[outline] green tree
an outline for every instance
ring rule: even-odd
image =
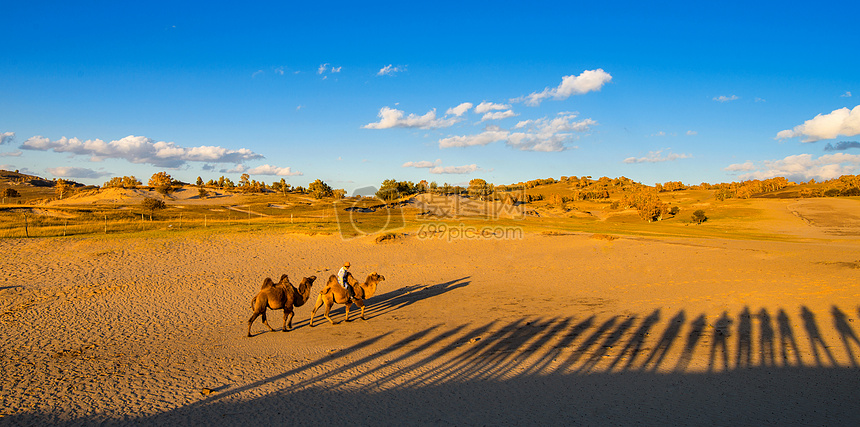
[[[691,218],[693,222],[697,224],[701,224],[701,223],[706,221],[707,219],[704,210],[695,210]]]
[[[173,181],[171,176],[163,171],[152,175],[149,181],[148,186],[154,188],[158,192],[165,195],[170,193],[172,190],[172,185]]]
[[[152,217],[155,211],[160,210],[166,209],[167,207],[166,203],[163,200],[147,197],[143,199],[141,205],[145,210],[149,211],[150,215],[150,220],[152,220]]]
[[[317,199],[321,199],[325,197],[331,197],[333,194],[333,190],[328,184],[318,179],[308,185],[308,191],[313,197]]]

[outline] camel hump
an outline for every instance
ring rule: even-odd
[[[264,280],[264,281],[261,287],[261,290],[275,286],[274,285],[274,283],[272,279],[268,277]]]

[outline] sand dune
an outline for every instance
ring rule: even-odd
[[[693,239],[592,239],[588,234],[551,236],[527,235],[522,239],[419,240],[414,235],[377,245],[371,237],[344,241],[336,237],[249,233],[148,239],[138,237],[0,240],[2,252],[0,286],[2,333],[1,425],[130,423],[155,424],[246,424],[252,422],[475,425],[552,423],[855,424],[859,353],[860,244],[857,239],[813,240],[798,243]],[[367,320],[307,327],[313,301],[297,310],[292,332],[269,332],[259,321],[252,327],[253,338],[244,338],[251,300],[265,277],[317,275],[314,293],[345,259],[359,278],[376,270],[388,278],[369,302]],[[282,324],[281,312],[270,313],[272,326]],[[333,311],[334,320],[343,320],[343,308]]]

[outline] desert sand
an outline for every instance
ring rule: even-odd
[[[0,240],[0,425],[184,425],[225,424],[491,425],[540,424],[858,425],[860,389],[860,245],[854,217],[823,215],[822,209],[854,209],[857,203],[827,208],[802,200],[780,214],[781,241],[626,237],[607,239],[584,232],[561,235],[524,234],[521,238],[420,238],[413,234],[379,244],[371,237],[343,240],[338,236],[309,236],[272,233],[178,234],[150,239],[133,236]],[[307,326],[316,293],[347,259],[359,280],[376,271],[387,278],[368,302],[366,321],[351,312],[352,321],[331,325],[318,313],[317,326]],[[257,320],[246,338],[251,301],[267,276],[277,280],[284,272],[296,286],[303,276],[317,275],[310,303],[296,309],[293,331],[281,332],[282,311],[268,313],[274,333]],[[335,306],[334,321],[344,320],[343,306]]]

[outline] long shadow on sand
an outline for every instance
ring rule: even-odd
[[[428,325],[392,343],[388,333],[373,337],[320,359],[273,376],[212,394],[192,404],[152,416],[123,420],[145,424],[217,424],[284,423],[304,425],[322,422],[367,425],[435,424],[450,425],[507,424],[670,425],[859,425],[860,414],[855,405],[860,395],[859,340],[849,315],[834,305],[830,312],[831,322],[821,321],[804,305],[793,318],[782,308],[775,317],[766,308],[690,316],[682,310],[666,315],[659,309],[643,314],[618,313],[603,317],[520,318],[506,323],[494,321],[478,325]],[[392,291],[376,308],[383,312],[417,301],[407,292]],[[24,424],[44,422],[65,423],[47,413],[10,416],[1,423]],[[438,292],[466,285],[462,279],[439,285]],[[254,392],[264,385],[277,390],[260,396]],[[831,344],[826,337],[839,337],[844,348]],[[88,424],[91,420],[77,419],[68,424]]]
[[[471,283],[467,275],[465,277],[429,286],[415,285],[404,287],[374,296],[365,301],[365,316],[368,320],[381,315],[404,308],[417,302],[438,296],[443,294],[466,286]],[[330,315],[337,324],[345,315],[345,306],[336,306],[330,311]],[[360,311],[354,304],[350,310],[350,321],[356,320]],[[317,321],[327,322],[323,316],[324,306],[317,311]],[[296,327],[309,325],[309,318],[295,323]],[[315,298],[315,293],[309,303],[312,309]],[[385,286],[384,280],[380,286]]]

